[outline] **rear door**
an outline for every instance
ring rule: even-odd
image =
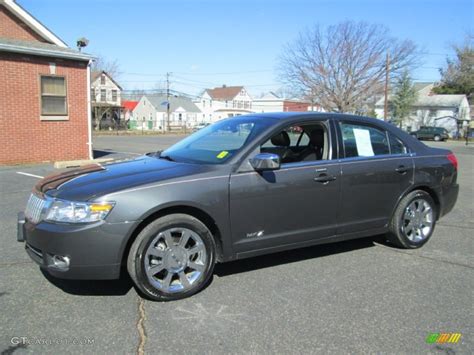
[[[401,194],[413,184],[413,175],[414,169],[413,160],[403,142],[394,135],[375,125],[352,121],[339,121],[338,126],[340,136],[341,166],[341,201],[338,222],[338,234],[342,234],[381,229],[387,224],[393,210]]]
[[[430,129],[426,127],[421,127],[418,136],[418,138],[423,139],[428,139],[432,138],[431,135]]]

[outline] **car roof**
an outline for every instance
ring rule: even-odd
[[[302,120],[324,120],[329,119],[334,121],[347,120],[363,123],[373,124],[390,132],[395,133],[398,137],[403,139],[406,144],[407,142],[411,149],[420,150],[425,148],[424,144],[414,138],[404,131],[403,131],[393,124],[385,121],[383,119],[379,119],[351,114],[324,112],[271,112],[265,113],[251,114],[233,117],[234,119],[237,118],[242,117],[242,119],[252,117],[259,117],[265,119],[279,120],[281,123],[285,122],[290,124]]]
[[[373,123],[385,125],[392,125],[382,120],[374,118],[350,114],[341,113],[323,112],[313,112],[274,112],[262,113],[250,114],[241,116],[237,116],[233,118],[243,117],[241,118],[250,117],[258,117],[262,118],[279,120],[283,121],[292,122],[296,120],[307,119],[313,119],[318,120],[322,119],[341,120],[352,120],[362,122]]]

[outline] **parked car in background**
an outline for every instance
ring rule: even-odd
[[[198,123],[198,124],[194,126],[193,130],[194,132],[202,129],[208,126],[211,123],[207,123],[201,122],[203,123]]]
[[[46,177],[34,187],[25,212],[18,217],[18,240],[24,243],[29,256],[49,273],[59,278],[80,279],[115,279],[127,270],[140,293],[153,300],[175,300],[195,294],[210,281],[215,264],[294,248],[384,234],[398,247],[412,249],[421,247],[431,238],[437,220],[452,210],[458,195],[456,156],[449,150],[429,147],[392,125],[375,119],[340,114],[286,113],[241,116],[219,121],[189,136],[161,153],[106,165],[95,165]]]
[[[448,131],[444,128],[440,127],[422,126],[419,130],[410,132],[411,135],[420,140],[425,140],[444,141],[448,139],[449,137]]]

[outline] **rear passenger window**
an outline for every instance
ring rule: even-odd
[[[366,157],[389,154],[390,152],[389,145],[386,132],[377,128],[371,126],[354,124],[342,122],[340,124],[342,135],[345,154],[345,158],[352,157]]]
[[[408,151],[406,147],[402,141],[395,136],[393,134],[389,133],[390,145],[391,154],[406,154]]]

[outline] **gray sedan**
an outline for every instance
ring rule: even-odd
[[[449,150],[430,148],[392,125],[375,119],[339,114],[291,113],[276,113],[242,116],[220,121],[193,134],[163,152],[139,157],[133,160],[105,165],[95,165],[45,178],[35,186],[24,214],[20,212],[18,220],[18,240],[24,243],[29,256],[53,276],[72,279],[118,279],[122,272],[128,272],[141,294],[152,300],[175,300],[195,294],[209,283],[216,263],[312,245],[385,234],[395,247],[419,248],[431,238],[437,220],[453,209],[458,193],[456,157]]]

